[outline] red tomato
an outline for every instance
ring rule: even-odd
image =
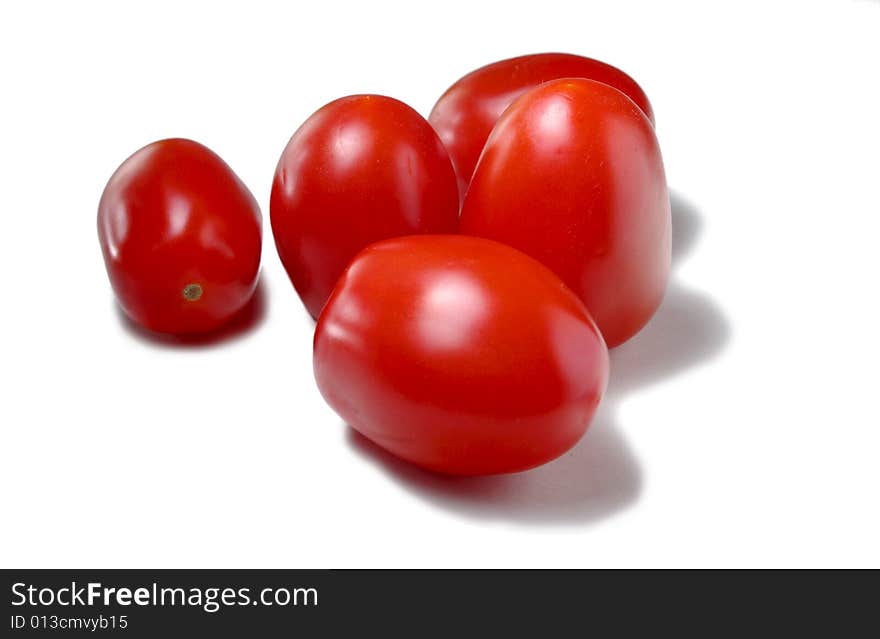
[[[260,209],[251,193],[225,162],[208,148],[194,141],[183,139],[167,139],[150,144],[133,154],[113,174],[103,192],[98,211],[98,233],[108,273],[119,304],[132,320],[153,331],[179,334],[200,333],[214,330],[232,318],[251,299],[258,277],[262,238]]]
[[[632,99],[653,123],[654,115],[646,94],[632,78],[618,69],[597,60],[569,54],[548,53],[522,56],[497,62],[483,67],[461,78],[442,95],[432,110],[429,119],[449,152],[456,170],[461,196],[465,193],[481,152],[499,116],[520,95],[543,82],[570,77],[582,77],[602,82],[618,89]]]
[[[546,462],[569,450],[583,434],[604,392],[608,371],[608,350],[583,304],[551,271],[527,256],[499,243],[463,235],[401,237],[371,245],[357,256],[341,278],[318,321],[314,342],[314,369],[319,388],[330,405],[351,426],[391,453],[430,470],[457,475],[477,475],[521,471]]]
[[[455,176],[448,154],[433,129],[416,111],[398,100],[378,95],[358,95],[339,99],[318,110],[293,134],[278,163],[272,189],[270,215],[277,250],[293,284],[311,315],[316,319],[342,272],[358,251],[378,240],[410,234],[456,232],[458,220],[458,201]]]
[[[653,127],[635,103],[614,88],[602,83],[577,78],[546,83],[519,98],[501,117],[484,149],[462,208],[461,232],[506,242],[548,265],[584,301],[609,346],[616,346],[638,332],[660,305],[668,278],[671,243],[670,205],[662,160]]]

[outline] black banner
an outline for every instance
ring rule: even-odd
[[[835,573],[772,573],[564,571],[447,571],[159,570],[3,570],[5,612],[1,636],[92,634],[142,637],[236,636],[240,637],[347,636],[353,631],[371,636],[418,636],[443,630],[455,636],[496,636],[504,629],[518,636],[530,628],[542,637],[588,635],[601,628],[614,630],[613,636],[647,636],[659,630],[690,630],[709,637],[722,630],[762,635],[770,631],[789,633],[795,628],[825,629],[834,636],[850,636],[847,631],[876,626],[876,582],[873,574]]]

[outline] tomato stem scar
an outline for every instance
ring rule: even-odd
[[[182,294],[185,299],[190,302],[197,301],[202,296],[203,292],[202,286],[196,283],[192,283],[187,285],[183,288]]]

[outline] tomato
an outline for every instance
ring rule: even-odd
[[[508,246],[477,238],[456,235],[402,237],[374,244],[359,254],[345,271],[319,319],[314,340],[314,373],[324,398],[347,423],[387,451],[427,469],[455,475],[478,475],[521,471],[549,461],[572,447],[583,434],[604,392],[609,368],[606,346],[582,302],[545,266]]]
[[[109,277],[119,303],[130,318],[147,329],[163,333],[188,334],[212,331],[228,321],[249,301],[256,287],[260,262],[262,235],[260,210],[249,190],[222,159],[205,146],[187,139],[166,139],[146,146],[129,157],[115,172],[104,189],[98,212],[98,233]]]
[[[570,79],[546,83],[520,97],[500,118],[485,147],[462,208],[461,232],[506,242],[546,264],[583,300],[611,348],[635,334],[650,318],[662,300],[669,273],[671,242],[670,204],[661,156],[653,126],[634,102],[609,85],[585,79]]]
[[[581,77],[603,82],[625,93],[645,114],[653,123],[654,117],[650,102],[641,87],[628,75],[616,68],[597,60],[569,54],[549,53],[522,56],[497,62],[483,67],[461,78],[442,95],[432,110],[429,119],[449,152],[457,173],[460,191],[463,198],[485,143],[499,116],[520,95],[543,82],[570,77]]]
[[[338,99],[317,111],[295,132],[279,160],[272,188],[270,216],[277,249],[290,278],[310,314],[316,319],[343,270],[358,251],[378,240],[410,234],[456,232],[458,220],[458,199],[454,170],[445,148],[427,121],[406,104],[392,98],[375,95],[358,95]]]

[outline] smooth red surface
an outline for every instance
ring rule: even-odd
[[[454,171],[446,150],[427,121],[405,103],[379,95],[358,95],[339,99],[318,110],[293,134],[278,163],[272,189],[270,218],[278,252],[293,284],[311,315],[317,317],[344,269],[359,250],[378,240],[410,234],[456,232],[458,220],[458,199]]]
[[[518,97],[528,90],[548,81],[572,77],[582,77],[606,83],[625,93],[654,122],[653,110],[645,93],[633,79],[621,70],[597,60],[569,54],[548,53],[522,56],[493,63],[476,70],[458,80],[438,99],[428,119],[437,132],[450,154],[458,177],[460,192],[463,198],[483,148],[496,122],[504,110]]]
[[[662,300],[669,274],[671,243],[670,205],[662,159],[653,127],[635,103],[607,84],[581,79],[568,79],[544,84],[519,98],[502,116],[491,135],[476,170],[462,209],[461,232],[501,241],[519,249],[546,264],[582,298],[611,348],[632,336],[650,319]]]
[[[98,233],[109,277],[120,305],[130,318],[147,329],[165,333],[186,334],[212,331],[231,319],[251,298],[258,278],[262,241],[261,214],[257,203],[247,188],[224,161],[204,145],[185,139],[167,139],[150,144],[133,154],[113,174],[103,192],[98,211]]]
[[[329,404],[351,426],[389,452],[428,469],[448,474],[473,475],[515,472],[543,464],[570,449],[582,437],[604,391],[608,372],[608,352],[583,303],[548,269],[527,256],[504,245],[472,237],[448,235],[397,238],[372,245],[360,253],[345,272],[319,319],[314,340],[314,369],[319,388]]]

